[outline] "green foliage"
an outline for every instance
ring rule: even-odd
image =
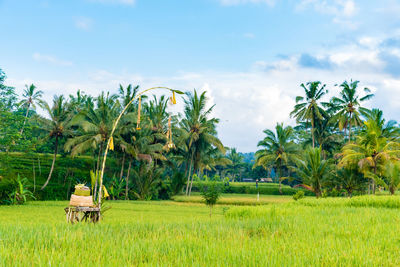
[[[155,169],[150,166],[146,163],[140,163],[138,167],[133,170],[134,177],[132,190],[137,199],[142,200],[151,200],[154,196],[158,194],[158,190],[157,186],[161,182],[161,178],[162,170],[160,169]]]
[[[212,208],[216,203],[219,198],[221,193],[221,189],[219,184],[215,182],[209,182],[202,186],[201,196],[202,196],[204,200],[206,205],[210,207],[210,216],[211,218]]]
[[[170,185],[172,195],[176,195],[182,192],[183,187],[185,184],[185,178],[186,178],[183,172],[175,171],[172,175]]]
[[[283,174],[283,168],[287,167],[289,163],[293,162],[296,156],[298,148],[296,144],[293,141],[293,130],[291,126],[283,127],[283,124],[277,124],[275,128],[276,134],[270,130],[263,130],[266,136],[263,140],[258,143],[258,145],[264,148],[257,151],[255,155],[256,159],[255,166],[262,166],[267,169],[274,167],[277,172],[279,176],[278,178],[280,186],[280,192],[282,195],[281,184],[282,180],[284,179]]]
[[[321,197],[323,187],[328,181],[332,174],[331,165],[328,160],[323,160],[321,156],[321,148],[309,148],[305,153],[303,160],[298,159],[296,162],[297,167],[295,170],[297,174],[300,178],[302,184],[311,189],[315,193],[317,197]]]
[[[299,191],[297,192],[293,195],[293,199],[296,201],[303,198],[305,196],[304,191]]]
[[[114,174],[111,179],[109,181],[105,181],[104,183],[109,190],[109,193],[113,200],[114,199],[122,199],[124,198],[123,194],[125,187],[125,180],[123,179],[117,178],[116,174],[115,176]]]
[[[19,205],[23,204],[29,199],[35,199],[34,195],[33,194],[29,189],[28,191],[28,181],[25,177],[21,179],[19,174],[15,180],[13,180],[13,188],[10,194],[9,195],[10,204],[15,205]]]
[[[221,188],[221,193],[245,194],[255,194],[259,193],[262,195],[280,195],[279,184],[263,183],[259,183],[258,188],[256,188],[255,183],[239,182],[229,182],[229,186],[226,182],[218,182]],[[297,188],[293,188],[287,185],[282,185],[281,187],[282,195],[292,195],[299,191],[304,191],[305,195],[310,196],[315,195],[312,191],[305,191],[302,189]],[[194,182],[193,185],[192,191],[197,192],[201,192],[201,188],[207,183],[201,182]]]

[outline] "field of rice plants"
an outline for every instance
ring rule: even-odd
[[[385,198],[391,198],[393,202],[400,201],[400,197],[366,197],[365,205],[353,206],[346,204],[331,204],[335,202],[349,203],[347,199],[307,199],[295,202],[255,206],[237,206],[217,205],[211,218],[207,207],[203,204],[166,201],[139,202],[135,201],[126,202],[122,201],[108,202],[113,208],[106,212],[104,220],[97,225],[87,224],[68,225],[65,221],[64,210],[67,202],[32,202],[22,206],[0,206],[0,266],[7,266],[163,266],[399,266],[400,238],[396,235],[400,230],[400,211]],[[382,203],[378,205],[371,205],[375,201]],[[360,202],[364,200],[353,198]]]
[[[228,205],[263,205],[270,204],[287,203],[293,201],[293,197],[285,195],[259,195],[259,197],[255,194],[222,194],[220,198],[218,199],[217,204]],[[173,197],[174,201],[178,202],[197,203],[203,203],[204,201],[199,193],[193,193],[190,197],[182,195],[175,196]]]

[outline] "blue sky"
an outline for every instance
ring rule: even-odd
[[[387,118],[399,120],[400,90],[400,1],[336,0],[178,0],[118,0],[22,1],[0,0],[0,25],[2,36],[0,44],[0,66],[8,75],[7,83],[21,90],[25,84],[34,82],[44,92],[48,101],[55,94],[70,94],[79,89],[94,95],[103,90],[116,91],[118,84],[139,84],[144,88],[161,85],[187,90],[193,89],[206,90],[211,102],[216,104],[214,115],[221,118],[219,134],[226,146],[237,147],[240,151],[254,151],[264,129],[273,127],[277,122],[294,123],[289,117],[295,96],[302,93],[299,83],[317,79],[326,83],[332,95],[338,91],[334,84],[353,78],[361,81],[360,85],[370,87],[377,96],[367,105],[382,108]]]

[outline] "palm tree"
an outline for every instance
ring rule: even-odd
[[[281,183],[283,178],[283,168],[288,166],[287,165],[296,158],[297,150],[297,145],[293,141],[293,130],[291,126],[284,127],[283,124],[278,123],[275,128],[275,133],[268,129],[263,131],[267,136],[261,141],[258,144],[259,147],[263,147],[263,149],[259,150],[255,153],[255,158],[256,158],[254,167],[261,166],[267,169],[271,167],[275,168],[278,174],[279,186],[279,191],[282,195]]]
[[[207,98],[204,92],[199,95],[195,89],[193,93],[186,93],[187,98],[183,101],[185,102],[184,113],[182,120],[180,121],[181,131],[180,137],[182,142],[184,142],[189,156],[187,164],[188,168],[188,176],[186,190],[186,194],[190,196],[191,189],[193,182],[193,178],[191,179],[191,174],[196,172],[199,168],[203,154],[202,152],[206,151],[211,146],[216,148],[224,154],[225,153],[225,149],[222,143],[217,137],[216,126],[220,119],[214,118],[208,119],[214,107],[206,108]]]
[[[322,160],[321,153],[321,147],[317,148],[310,148],[306,151],[304,155],[304,159],[297,159],[296,162],[297,168],[294,169],[297,175],[300,177],[303,187],[311,189],[315,193],[317,198],[321,196],[322,192],[322,188],[328,180],[332,174],[331,170],[331,166],[328,160]]]
[[[372,190],[375,194],[375,179],[372,178],[381,175],[388,160],[398,160],[400,152],[400,144],[394,141],[390,141],[385,137],[383,135],[381,126],[374,120],[371,119],[365,122],[365,127],[362,132],[358,135],[355,143],[349,143],[343,147],[341,155],[340,165],[347,166],[357,164],[366,177],[372,179]],[[368,191],[370,193],[371,186],[371,182]]]
[[[90,149],[95,149],[99,148],[98,155],[97,170],[99,165],[100,159],[106,140],[108,140],[114,121],[118,113],[118,109],[119,105],[117,104],[115,95],[104,94],[104,91],[96,100],[96,107],[90,105],[87,109],[83,110],[72,119],[71,125],[79,127],[79,130],[75,133],[75,137],[69,139],[65,145],[65,150],[73,156],[83,153]]]
[[[391,120],[386,123],[385,119],[383,118],[383,114],[382,110],[373,108],[375,109],[368,110],[362,113],[367,120],[374,120],[378,126],[382,129],[382,136],[388,138],[388,140],[392,141],[397,140],[400,136],[400,129],[397,125],[397,121]]]
[[[93,106],[93,98],[90,96],[85,94],[83,91],[79,90],[78,90],[76,94],[77,95],[69,95],[69,111],[74,114],[77,114],[83,110],[88,108],[89,106]]]
[[[120,102],[123,108],[124,107],[136,96],[139,90],[139,85],[137,85],[133,87],[132,84],[130,84],[125,88],[120,84],[118,92],[119,92]],[[127,112],[131,112],[135,109],[137,105],[131,105],[130,107],[129,105]],[[144,97],[143,95],[142,99]]]
[[[319,102],[321,99],[328,91],[325,89],[326,85],[321,85],[321,82],[317,81],[313,82],[308,82],[306,85],[301,83],[301,87],[305,90],[305,98],[302,96],[296,96],[296,104],[293,111],[290,114],[291,117],[295,117],[298,122],[305,120],[311,122],[311,126],[312,142],[314,148],[315,146],[315,135],[314,131],[315,123],[316,118],[322,119],[325,115],[325,112],[321,106],[320,108]],[[321,104],[326,105],[326,102]]]
[[[153,96],[153,99],[143,105],[143,108],[150,121],[153,131],[160,132],[164,132],[166,129],[169,115],[166,109],[167,109],[168,102],[169,100],[163,94],[159,99],[155,96]]]
[[[198,165],[198,177],[202,177],[200,176],[206,171],[216,171],[218,166],[219,167],[225,167],[232,166],[232,161],[223,154],[218,148],[211,146],[209,146],[206,150],[202,151],[201,154],[200,161]],[[237,169],[238,172],[241,169]]]
[[[363,189],[365,185],[365,178],[364,178],[362,173],[360,173],[357,167],[358,166],[348,166],[344,168],[338,168],[335,173],[336,174],[332,177],[332,181],[333,185],[337,186],[337,187],[345,189],[348,197],[352,197],[353,192],[356,190]]]
[[[227,154],[226,158],[230,160],[232,162],[226,167],[228,167],[227,172],[231,174],[233,179],[236,180],[236,178],[240,177],[244,169],[245,165],[244,160],[244,156],[241,154],[237,152],[236,148],[231,148],[233,149],[230,149],[228,154]]]
[[[367,176],[373,179],[377,182],[377,184],[381,185],[387,189],[391,193],[389,194],[394,195],[396,190],[400,187],[400,167],[399,163],[396,159],[395,161],[389,161],[385,164],[384,169],[382,175],[383,177],[378,176],[371,173],[367,174]]]
[[[54,139],[54,152],[53,159],[50,171],[47,179],[41,189],[42,190],[47,186],[52,176],[54,168],[58,150],[59,139],[69,135],[73,133],[69,129],[70,127],[71,117],[67,107],[68,105],[63,96],[64,95],[55,96],[53,100],[53,106],[50,108],[48,104],[45,102],[42,103],[44,110],[48,113],[49,119],[40,118],[41,124],[43,129],[49,133],[48,138]]]
[[[33,84],[29,85],[25,85],[25,88],[23,94],[23,99],[20,103],[21,106],[25,106],[26,108],[26,112],[24,122],[20,132],[21,136],[22,135],[30,109],[31,108],[35,110],[36,108],[36,104],[40,104],[42,100],[41,100],[43,93],[44,92],[40,90],[36,90],[36,86]]]
[[[339,121],[339,130],[348,129],[348,139],[350,143],[351,137],[352,126],[361,126],[362,122],[360,114],[367,111],[367,109],[361,106],[362,102],[371,99],[375,94],[370,94],[370,90],[367,88],[363,88],[366,95],[360,98],[357,92],[357,88],[359,81],[352,81],[351,79],[350,83],[345,80],[340,86],[342,89],[340,93],[340,97],[332,97],[330,106],[335,113],[334,119]]]

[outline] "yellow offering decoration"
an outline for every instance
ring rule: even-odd
[[[114,150],[114,146],[113,137],[111,137],[110,140],[109,149],[113,151]]]
[[[136,130],[140,130],[141,129],[140,127],[140,123],[141,107],[141,96],[139,97],[138,110],[138,116]]]
[[[110,197],[109,196],[108,192],[105,186],[103,184],[103,189],[104,195],[103,193],[104,198]]]
[[[176,100],[175,93],[176,92],[172,91],[172,97],[170,99],[172,104],[176,104]]]

